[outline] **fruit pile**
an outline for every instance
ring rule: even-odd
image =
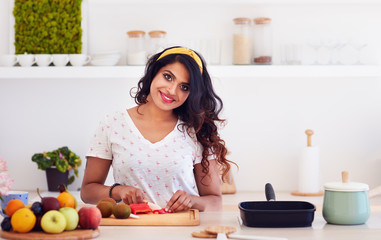
[[[83,207],[77,210],[77,202],[74,196],[67,191],[67,189],[63,188],[57,197],[42,197],[37,188],[37,192],[41,199],[41,201],[34,202],[32,205],[25,206],[21,200],[17,199],[10,200],[3,211],[7,215],[0,224],[3,231],[9,231],[13,230],[14,232],[25,233],[32,231],[42,231],[48,233],[59,233],[66,231],[74,230],[78,228],[85,229],[95,229],[99,226],[101,218],[101,213],[97,207]]]

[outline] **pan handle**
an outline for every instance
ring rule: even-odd
[[[265,193],[267,201],[275,201],[276,199],[274,190],[271,184],[270,183],[266,183],[265,188]]]

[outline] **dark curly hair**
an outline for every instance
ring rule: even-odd
[[[230,169],[230,163],[236,164],[231,161],[226,159],[227,151],[225,145],[225,141],[221,139],[218,133],[217,121],[222,124],[226,121],[218,117],[223,107],[223,102],[215,92],[213,88],[211,79],[205,66],[205,62],[199,54],[194,51],[200,58],[202,62],[203,69],[201,74],[199,66],[193,58],[185,54],[171,54],[157,60],[166,49],[161,52],[154,55],[148,60],[146,67],[144,76],[139,80],[136,93],[130,92],[136,103],[139,106],[147,102],[147,97],[150,92],[150,87],[153,79],[161,68],[169,64],[178,62],[184,65],[187,69],[189,73],[190,93],[186,101],[179,107],[173,110],[182,122],[182,126],[186,128],[189,135],[189,129],[194,129],[197,139],[203,147],[201,164],[204,173],[208,173],[209,169],[209,164],[208,157],[213,155],[220,166],[222,174],[222,179],[225,180]]]

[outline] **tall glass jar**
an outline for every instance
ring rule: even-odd
[[[149,48],[148,55],[151,56],[165,49],[166,47],[166,31],[156,30],[154,31],[150,31],[149,33],[150,39],[149,44]]]
[[[232,20],[234,21],[233,43],[233,64],[242,65],[250,64],[251,63],[252,55],[252,43],[250,30],[251,20],[248,18],[236,18]]]
[[[135,31],[131,31],[127,32],[128,37],[127,48],[126,61],[127,59],[127,65],[145,65],[147,60],[147,53],[145,45],[145,31],[136,30]]]
[[[259,18],[255,18],[254,21],[253,35],[254,43],[254,53],[253,51],[254,59],[254,64],[265,65],[272,64],[272,35],[271,18],[266,18],[263,17]]]

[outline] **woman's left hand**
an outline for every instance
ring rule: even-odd
[[[179,191],[176,191],[167,204],[166,208],[168,211],[169,212],[176,212],[189,210],[192,206],[192,197],[194,197],[190,194],[181,190],[177,190]]]

